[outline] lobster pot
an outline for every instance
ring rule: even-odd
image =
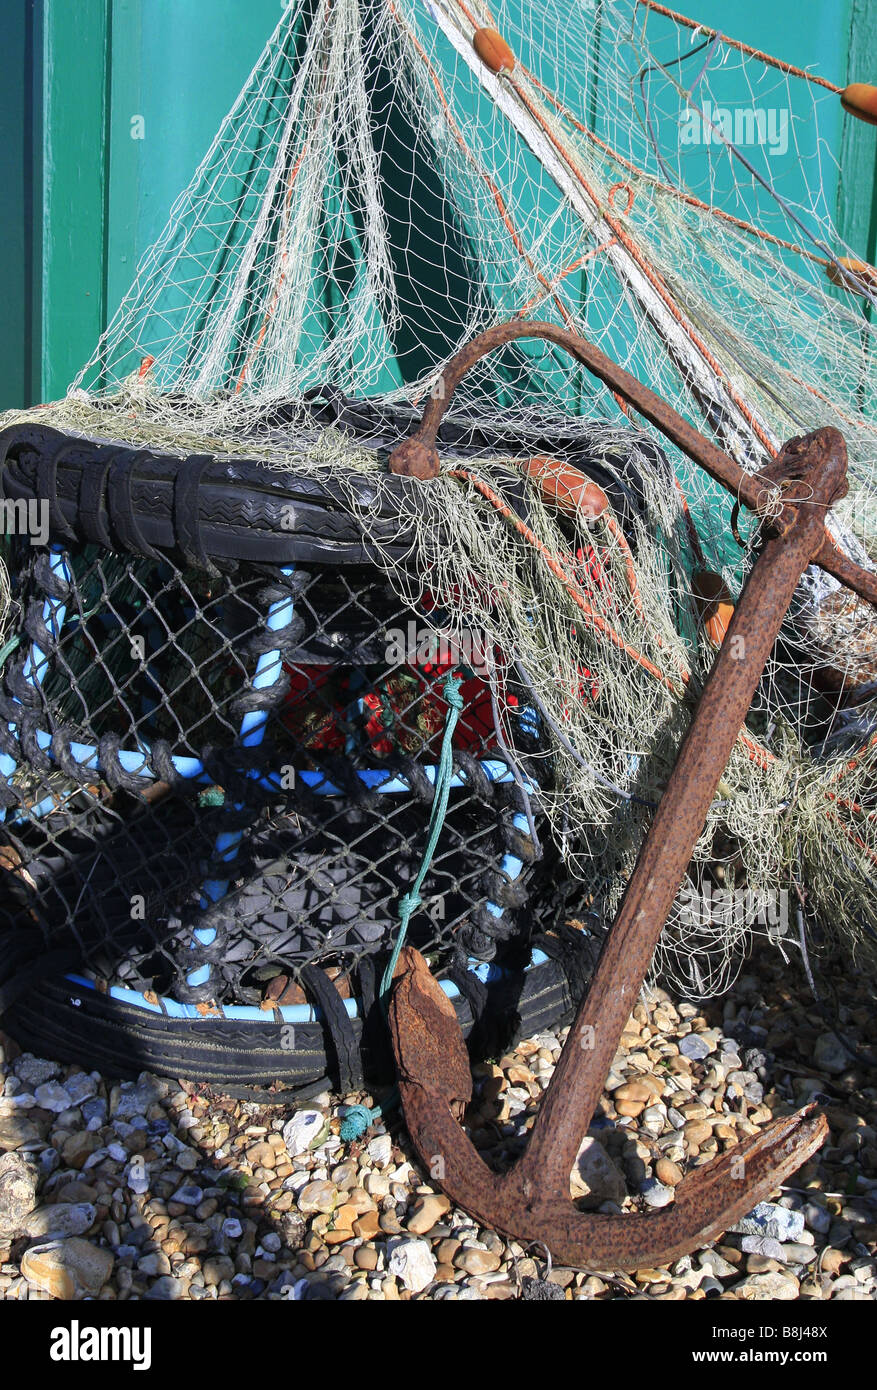
[[[497,733],[484,654],[442,639],[443,615],[427,595],[417,610],[402,605],[386,579],[386,563],[417,564],[411,536],[398,519],[408,480],[371,472],[328,482],[240,460],[172,457],[25,426],[3,437],[5,498],[47,505],[50,526],[45,545],[24,534],[10,542],[15,625],[3,666],[0,718],[0,984],[9,1026],[26,1046],[123,1071],[147,1067],[220,1081],[352,1084],[369,1065],[369,1016],[375,1021],[371,1071],[382,1071],[376,986],[398,931],[400,897],[414,881],[423,858],[447,711],[445,681],[454,670],[464,704],[453,738],[453,775],[447,813],[408,938],[429,958],[467,1026],[489,1017],[540,1026],[568,1006],[566,974],[536,945],[534,907],[547,871],[537,852],[535,783],[517,767],[518,752],[539,747],[539,719],[520,700],[515,750]],[[356,525],[349,497],[370,510],[369,544]],[[387,511],[382,563],[370,548]]]

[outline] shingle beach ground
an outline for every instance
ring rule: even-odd
[[[702,1008],[658,992],[634,1008],[572,1183],[584,1209],[633,1210],[669,1205],[683,1173],[815,1096],[823,1104],[831,1127],[824,1149],[733,1232],[670,1267],[622,1273],[549,1268],[542,1249],[527,1250],[479,1226],[424,1178],[396,1114],[351,1145],[337,1137],[345,1107],[373,1097],[321,1095],[296,1109],[225,1098],[190,1082],[146,1076],[123,1084],[20,1052],[10,1037],[0,1036],[0,1298],[199,1299],[511,1299],[546,1292],[545,1277],[565,1299],[870,1300],[877,1294],[877,1073],[853,1058],[873,1038],[873,995],[853,973],[835,970],[834,1031],[817,1011],[800,966],[767,949],[757,955],[726,999]],[[515,1152],[552,1074],[564,1035],[562,1031],[524,1040],[511,1054],[476,1068],[477,1088],[467,1122],[475,1144],[498,1165]]]

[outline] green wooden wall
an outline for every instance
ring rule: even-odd
[[[277,21],[280,0],[2,0],[7,57],[0,146],[0,186],[8,193],[0,230],[0,292],[5,330],[0,335],[0,409],[60,396],[85,359],[130,282],[139,257],[163,227],[172,200],[188,180]],[[877,79],[877,3],[873,0],[710,0],[689,0],[688,9],[697,19],[840,82]],[[840,107],[824,132],[845,173],[830,192],[842,236],[867,260],[877,261],[877,129],[841,116]]]

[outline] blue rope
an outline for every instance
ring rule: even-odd
[[[346,1142],[350,1142],[361,1137],[382,1113],[383,1106],[376,1106],[371,1110],[363,1105],[355,1105],[348,1108],[342,1121],[340,1132],[341,1139]]]
[[[443,698],[448,706],[439,761],[437,765],[433,800],[430,815],[428,838],[418,873],[412,885],[399,901],[400,925],[392,954],[381,980],[380,999],[386,1015],[395,968],[405,941],[411,917],[422,904],[420,893],[431,863],[445,820],[453,775],[453,736],[464,703],[452,670],[446,677],[443,689]],[[342,1122],[340,1137],[347,1142],[360,1138],[384,1111],[395,1107],[400,1099],[396,1088],[382,1105],[372,1109],[358,1104],[348,1109]]]

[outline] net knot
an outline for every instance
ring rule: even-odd
[[[443,696],[447,704],[453,709],[459,712],[463,710],[464,706],[464,701],[459,688],[459,681],[452,671],[446,677],[443,688]]]
[[[410,892],[403,895],[399,901],[398,910],[400,918],[407,921],[409,917],[422,906],[422,900],[418,893],[414,892]]]

